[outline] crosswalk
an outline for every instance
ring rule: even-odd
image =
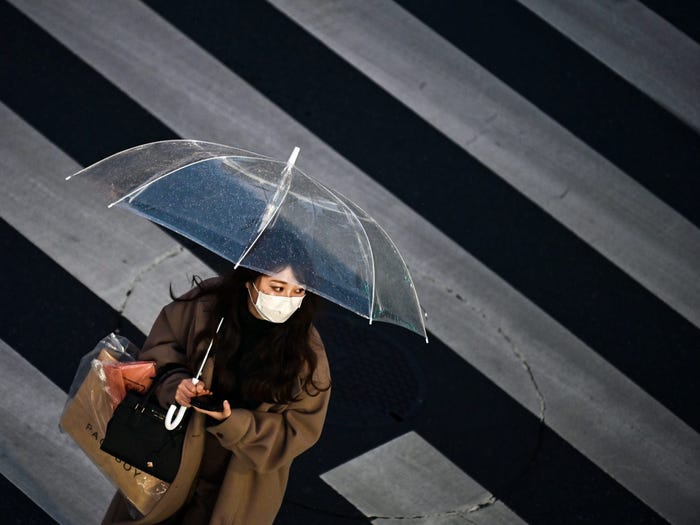
[[[700,243],[697,170],[700,166],[698,74],[699,45],[642,3],[513,1],[454,4],[285,0],[204,7],[166,2],[11,0],[0,7],[7,25],[2,63],[8,79],[0,89],[1,198],[9,273],[23,267],[8,248],[38,249],[68,288],[83,287],[138,339],[167,300],[167,282],[184,291],[189,275],[212,275],[221,263],[145,221],[105,209],[63,177],[110,153],[138,143],[180,136],[229,144],[284,159],[293,144],[301,147],[300,167],[358,203],[382,224],[406,257],[428,317],[432,340],[424,381],[445,391],[428,390],[420,418],[363,430],[364,436],[350,444],[330,418],[327,436],[300,469],[307,477],[291,490],[279,523],[337,523],[360,518],[378,523],[459,523],[696,522],[700,516],[700,418],[694,406],[700,387],[694,373],[700,363]],[[550,63],[583,85],[609,93],[610,103],[663,131],[650,146],[647,131],[626,129],[599,108],[591,107],[590,122],[577,123],[537,96],[539,77],[514,80],[505,69],[510,62],[454,28],[477,24],[491,22],[489,46],[533,46],[546,58],[552,50],[537,42],[553,40],[567,62]],[[88,523],[67,511],[76,494],[60,490],[60,468],[34,464],[22,440],[3,439],[2,473],[59,523]],[[41,392],[58,407],[66,379],[33,355],[30,318],[6,307],[1,357],[21,365],[28,383],[48,375]],[[495,429],[507,434],[500,449],[478,450]],[[451,368],[465,375],[448,388],[438,376]],[[7,284],[7,298],[30,286],[20,279]],[[18,406],[2,424],[4,437],[22,412]],[[499,421],[495,426],[470,421],[474,412]],[[633,159],[635,147],[652,158],[642,166]],[[515,454],[518,430],[528,429],[523,448]],[[442,399],[453,390],[459,394],[447,412]],[[74,305],[76,316],[89,316],[91,305]],[[531,44],[508,32],[512,26],[534,40]],[[581,103],[561,92],[559,105]],[[616,152],[609,150],[610,136],[620,140]],[[71,353],[73,361],[93,342]],[[518,456],[524,465],[502,465]],[[578,65],[592,76],[577,78]]]

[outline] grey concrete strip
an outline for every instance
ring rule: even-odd
[[[465,517],[482,513],[494,516],[498,514],[499,521],[489,521],[506,525],[524,524],[524,521],[463,472],[415,432],[409,432],[323,474],[321,478],[376,523],[388,524],[400,521],[404,523],[441,525],[467,523]]]
[[[64,181],[65,176],[79,170],[80,166],[68,157],[5,106],[0,103],[0,169],[4,175],[0,178],[0,211],[6,221],[97,295],[147,333],[160,308],[169,301],[168,283],[172,282],[176,292],[188,289],[188,277],[195,273],[205,276],[212,273],[208,268],[152,223],[121,210],[110,209],[93,198],[80,185]]]
[[[592,2],[583,2],[575,0],[518,0],[522,4],[599,60],[696,130],[700,132],[700,45],[638,1],[599,0]]]
[[[700,484],[700,436],[575,337],[404,204],[280,110],[141,3],[123,2],[49,2],[12,2],[84,60],[182,136],[226,143],[285,159],[291,145],[300,145],[299,167],[355,201],[379,221],[396,242],[410,266],[420,298],[431,315],[429,325],[431,332],[534,414],[545,415],[547,425],[660,514],[675,523],[692,523],[700,507],[695,491]],[[533,388],[530,372],[539,388]]]
[[[270,0],[277,8],[463,148],[695,325],[700,326],[700,232],[694,225],[460,51],[393,2],[385,1],[348,3],[337,0],[320,3],[310,0]],[[696,69],[685,76],[696,78],[693,104],[699,108],[700,64],[695,58]],[[580,10],[602,10],[597,2],[568,2],[550,4],[580,6]],[[655,83],[666,86],[667,77],[653,76]],[[662,75],[664,71],[651,70],[648,76]],[[622,11],[631,3],[615,3]],[[597,21],[590,29],[598,30]],[[603,25],[610,29],[613,21]]]
[[[98,524],[107,508],[115,489],[67,435],[59,431],[58,423],[67,395],[4,342],[0,339],[0,397],[3,401],[0,405],[0,472],[20,489],[57,522],[63,524],[81,525]]]

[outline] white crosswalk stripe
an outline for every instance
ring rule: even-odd
[[[472,523],[469,516],[477,510],[488,508],[483,514],[499,514],[498,519],[491,519],[487,522],[508,525],[524,524],[522,520],[503,504],[499,502],[492,506],[492,495],[443,456],[418,434],[411,432],[393,440],[324,474],[321,478],[344,495],[368,516],[376,516],[376,523],[386,524],[400,521],[402,517],[410,516],[412,522],[442,524]]]
[[[628,491],[671,523],[692,523],[700,513],[700,437],[695,430],[534,303],[342,155],[146,5],[139,2],[37,1],[9,0],[24,14],[180,136],[230,144],[284,158],[292,144],[302,146],[299,166],[357,202],[382,224],[405,256],[430,319],[430,332]],[[353,4],[271,0],[271,4],[485,165],[696,326],[700,327],[700,235],[696,226],[402,8],[390,3]],[[63,177],[81,167],[6,105],[0,103],[0,208],[3,220],[144,333],[167,298],[167,282],[183,290],[186,276],[212,274],[212,270],[156,226],[119,211],[109,211]],[[527,522],[420,436],[413,431],[330,470],[321,478],[376,523],[454,524]],[[66,473],[61,463],[42,465],[40,474],[31,471],[30,455],[17,440],[1,441],[2,473],[60,523],[88,523],[71,509],[82,493],[69,483],[55,483]],[[620,37],[606,24],[607,39],[590,51],[666,106],[667,97],[678,99],[671,111],[684,114],[697,129],[686,76],[678,72],[666,91],[653,91],[661,70],[651,68],[642,75],[609,50]],[[47,410],[60,410],[60,390],[2,342],[3,370],[21,370],[47,398]],[[637,49],[656,60],[680,46],[692,64],[697,46],[646,10],[636,9],[647,28],[662,26],[668,47],[654,53],[641,36]],[[557,27],[562,24],[581,41],[590,41],[592,26],[576,23],[582,14],[554,15],[550,3],[521,1]],[[73,474],[84,479],[101,479],[91,466],[81,465]],[[104,502],[104,484],[97,485],[94,505]],[[51,432],[32,420],[36,432]]]

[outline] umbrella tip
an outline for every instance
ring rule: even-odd
[[[294,165],[299,154],[300,150],[300,148],[295,146],[287,162],[286,166],[286,170],[290,170]]]

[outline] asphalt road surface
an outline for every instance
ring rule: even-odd
[[[141,344],[160,307],[168,301],[168,285],[183,292],[192,274],[213,275],[228,263],[185,240],[120,210],[110,210],[63,178],[113,153],[143,143],[176,138],[206,139],[285,159],[294,146],[302,147],[297,166],[354,200],[386,228],[409,265],[428,318],[429,343],[401,328],[366,320],[325,303],[319,322],[335,384],[327,422],[320,443],[296,460],[278,524],[439,524],[700,523],[700,241],[700,11],[694,2],[534,0],[425,1],[113,2],[12,0],[0,3],[4,29],[0,37],[0,190],[2,277],[0,458],[3,524],[98,523],[113,490],[55,425],[80,357],[112,330]]]

